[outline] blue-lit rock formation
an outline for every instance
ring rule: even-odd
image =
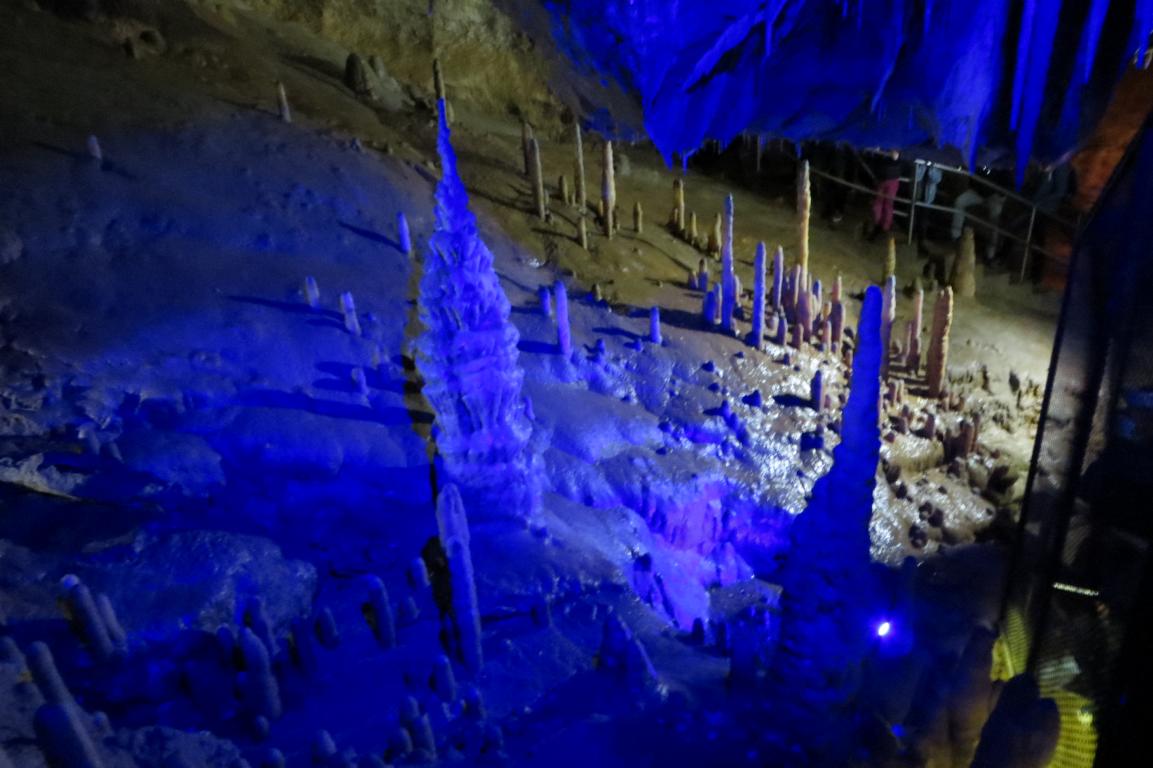
[[[791,725],[808,746],[837,750],[836,732],[827,721],[847,712],[860,685],[860,668],[874,637],[869,528],[880,448],[878,417],[881,353],[881,291],[875,286],[867,289],[859,323],[859,342],[854,361],[848,400],[844,408],[840,444],[833,450],[833,468],[814,485],[810,503],[791,528],[791,551],[780,578],[782,590],[781,641],[771,676],[777,696],[800,716]]]
[[[708,138],[726,143],[745,130],[797,140],[813,138],[844,139],[860,146],[908,146],[925,142],[957,148],[969,159],[983,146],[1013,147],[1021,169],[1034,152],[1051,159],[1070,149],[1104,107],[1109,89],[1132,58],[1141,61],[1153,20],[1153,2],[1026,0],[1023,4],[997,0],[736,0],[720,5],[699,0],[607,0],[595,3],[564,3],[552,1],[554,38],[578,62],[594,66],[640,96],[646,129],[667,159],[695,151]]]
[[[442,103],[440,107],[438,146],[443,173],[436,192],[436,224],[426,252],[420,291],[420,312],[426,330],[419,342],[420,368],[425,381],[424,393],[436,413],[435,441],[449,479],[458,485],[467,505],[483,516],[529,519],[539,502],[527,444],[532,430],[522,390],[523,373],[518,364],[518,331],[509,321],[510,305],[493,267],[493,256],[479,236],[476,218],[469,208],[467,193],[459,176]]]

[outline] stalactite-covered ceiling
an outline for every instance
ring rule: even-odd
[[[694,152],[707,138],[727,142],[746,130],[796,140],[819,138],[845,140],[860,146],[907,147],[922,144],[955,148],[970,162],[999,155],[1022,172],[1031,157],[1053,159],[1074,147],[1106,105],[1108,94],[1125,67],[1144,61],[1149,32],[1153,30],[1153,0],[684,0],[544,0],[553,18],[553,36],[576,62],[616,79],[641,98],[648,132],[668,160]]]

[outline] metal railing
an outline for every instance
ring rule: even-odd
[[[1032,251],[1036,251],[1048,257],[1054,255],[1034,241],[1039,216],[1065,228],[1072,237],[1076,230],[1076,224],[1039,209],[1034,202],[993,182],[959,169],[937,164],[932,164],[916,158],[915,165],[937,168],[944,172],[967,177],[971,183],[979,184],[993,192],[1026,207],[1029,213],[1028,225],[1024,236],[1004,228],[998,223],[974,215],[970,210],[928,203],[920,199],[921,184],[918,176],[899,178],[902,184],[912,183],[912,197],[893,196],[893,202],[903,207],[894,210],[894,216],[908,220],[907,242],[913,243],[917,210],[938,211],[955,215],[962,212],[966,220],[990,232],[1025,246],[1019,273],[1020,281],[1026,280]],[[875,189],[839,177],[810,166],[810,174],[870,195],[877,194]]]

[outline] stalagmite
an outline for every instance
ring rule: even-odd
[[[579,121],[574,121],[575,161],[575,203],[581,216],[585,214],[587,206],[587,196],[582,132]]]
[[[706,286],[702,302],[702,317],[706,325],[712,325],[716,314],[716,294],[712,288],[708,287],[706,282]]]
[[[98,167],[103,167],[104,157],[101,145],[98,139],[95,135],[91,135],[87,138],[86,145],[86,149],[88,156],[94,163]]]
[[[690,244],[696,247],[699,239],[698,222],[696,211],[692,211],[689,215],[689,221],[687,231],[687,239]]]
[[[447,94],[441,64],[439,58],[434,58],[433,63],[434,91],[437,102],[444,104],[445,118],[447,124],[451,125],[453,118],[453,113],[450,105],[447,99]]]
[[[662,344],[661,324],[660,317],[660,311],[658,306],[653,306],[650,311],[650,327],[649,338],[652,343],[658,345]]]
[[[927,359],[927,383],[929,396],[939,398],[943,396],[948,359],[949,340],[953,311],[953,292],[951,287],[947,287],[939,292],[934,308],[934,313]]]
[[[583,210],[578,216],[578,237],[577,239],[582,249],[587,251],[589,247],[586,216],[585,218]]]
[[[896,275],[896,266],[897,252],[896,237],[890,236],[887,241],[887,244],[883,276],[882,277],[882,282]]]
[[[673,181],[674,191],[674,205],[675,217],[678,227],[676,234],[684,236],[686,227],[685,191],[683,179],[677,178]]]
[[[387,649],[396,646],[396,633],[395,622],[392,607],[387,590],[380,578],[373,576],[368,579],[368,593],[366,602],[362,606],[362,612],[365,617],[376,640],[381,647]]]
[[[278,111],[280,119],[286,123],[292,123],[293,119],[285,87],[282,82],[277,82],[278,102]]]
[[[789,330],[789,326],[787,318],[782,309],[777,312],[777,328],[774,343],[782,347],[787,343]]]
[[[355,336],[360,336],[362,333],[353,296],[349,291],[341,294],[340,299],[340,303],[345,329]]]
[[[722,244],[722,329],[727,333],[731,333],[735,330],[734,317],[736,301],[736,286],[734,272],[733,238],[734,230],[734,207],[733,198],[731,194],[726,197],[725,206],[725,225]]]
[[[400,251],[406,255],[411,257],[414,253],[414,249],[412,241],[410,229],[404,211],[397,212],[397,222],[398,240]]]
[[[457,486],[448,484],[441,489],[437,499],[436,512],[439,538],[447,555],[452,586],[452,610],[462,662],[473,673],[479,672],[483,662],[480,615],[470,548],[470,536],[466,511]]]
[[[974,234],[971,227],[965,227],[958,248],[954,261],[950,284],[955,295],[962,298],[974,298],[976,293],[975,275],[976,263]]]
[[[759,242],[757,246],[754,263],[754,293],[752,309],[752,327],[749,339],[750,345],[759,349],[763,341],[766,304],[766,286],[765,263],[767,254],[764,242]]]
[[[822,370],[818,368],[814,373],[810,383],[810,404],[813,409],[819,412],[823,409],[824,395],[825,391],[824,382],[824,378]]]
[[[891,353],[892,330],[896,312],[896,277],[891,275],[886,280],[884,284],[881,333],[882,345],[881,374],[883,378],[888,378]]]
[[[542,285],[538,289],[538,295],[542,313],[547,318],[552,319],[552,304],[551,293],[547,286]]]
[[[509,318],[511,309],[493,265],[493,255],[480,236],[476,218],[469,208],[468,194],[458,172],[444,105],[440,105],[438,140],[442,174],[436,189],[435,225],[426,249],[418,305],[425,331],[417,342],[418,366],[424,381],[424,394],[434,411],[437,429],[436,445],[445,469],[441,476],[458,485],[466,502],[483,515],[522,524],[531,522],[539,508],[539,493],[534,469],[535,455],[528,442],[532,432],[518,352],[519,333]]]
[[[534,205],[538,219],[542,221],[546,220],[547,210],[544,189],[544,183],[539,146],[536,138],[531,138],[529,142],[530,164],[530,176],[533,192]]]
[[[721,213],[717,213],[714,219],[713,225],[708,238],[707,251],[710,255],[719,256],[723,245],[723,234],[722,225],[723,219]]]
[[[569,189],[567,177],[563,174],[558,177],[558,193],[561,203],[566,206],[572,204],[571,194]]]
[[[643,234],[643,222],[644,218],[642,205],[640,201],[634,202],[633,215],[633,222],[634,230],[638,235]]]
[[[909,324],[910,330],[906,353],[906,368],[914,373],[919,371],[921,361],[924,291],[918,284],[914,295],[913,308],[913,317]]]
[[[802,161],[798,179],[797,200],[798,226],[798,263],[803,274],[808,274],[809,252],[809,233],[811,202],[810,175],[809,161]]]
[[[534,139],[534,133],[530,124],[526,121],[522,121],[522,140],[523,170],[524,176],[532,178],[533,160],[531,143]]]
[[[870,548],[869,530],[881,441],[878,427],[881,291],[871,286],[866,293],[859,325],[859,347],[853,362],[849,395],[842,414],[841,440],[833,452],[833,467],[815,483],[806,510],[791,523],[789,557],[781,568],[780,639],[770,674],[770,700],[788,700],[788,705],[775,710],[790,735],[811,751],[814,764],[844,765],[856,744],[853,724],[830,721],[828,712],[847,711],[861,687],[860,669],[876,643],[873,627],[878,606]]]
[[[701,258],[698,263],[698,267],[696,275],[696,286],[698,290],[707,291],[710,279],[708,265],[705,259]]]
[[[554,290],[556,310],[558,341],[558,349],[560,353],[566,360],[571,358],[572,352],[571,331],[569,319],[569,310],[567,288],[562,281],[558,280],[555,284]]]
[[[602,199],[604,203],[604,229],[606,237],[611,238],[615,229],[614,218],[616,206],[616,196],[615,175],[613,153],[613,145],[611,141],[605,141],[603,155],[602,182]]]
[[[366,68],[363,59],[354,51],[347,56],[344,74],[344,84],[357,95],[363,97],[371,95],[371,89],[369,85]]]
[[[809,290],[802,289],[798,294],[795,315],[795,324],[798,329],[798,336],[803,341],[809,341],[812,336],[813,320],[812,299],[812,295]]]
[[[804,327],[801,322],[794,322],[791,328],[791,334],[789,343],[791,347],[797,350],[802,349],[804,342]]]
[[[843,338],[844,326],[844,304],[840,301],[834,301],[831,306],[830,317],[829,319],[831,331],[831,351],[835,353],[841,348]]]
[[[774,253],[773,270],[773,281],[771,302],[774,309],[779,311],[782,307],[782,295],[784,279],[784,257],[783,248],[778,246]]]

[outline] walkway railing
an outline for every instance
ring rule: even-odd
[[[1025,246],[1019,273],[1020,281],[1026,280],[1032,252],[1036,251],[1050,258],[1053,254],[1034,241],[1038,220],[1042,217],[1065,229],[1071,237],[1076,232],[1076,224],[1040,209],[1030,200],[991,181],[948,166],[931,164],[943,172],[967,177],[971,184],[983,186],[993,194],[1000,195],[1021,205],[1028,209],[1028,224],[1024,236],[1000,226],[1000,221],[994,222],[973,214],[970,210],[928,203],[919,199],[922,186],[917,173],[911,178],[903,177],[899,180],[904,184],[912,183],[912,196],[908,198],[897,196],[893,198],[895,204],[902,206],[893,212],[897,217],[908,220],[907,241],[912,244],[918,208],[927,211],[938,211],[952,215],[963,214],[965,220],[989,232]],[[874,195],[875,189],[841,178],[810,166],[810,174],[851,189]],[[914,164],[925,167],[926,174],[930,165],[927,161],[917,159]]]

